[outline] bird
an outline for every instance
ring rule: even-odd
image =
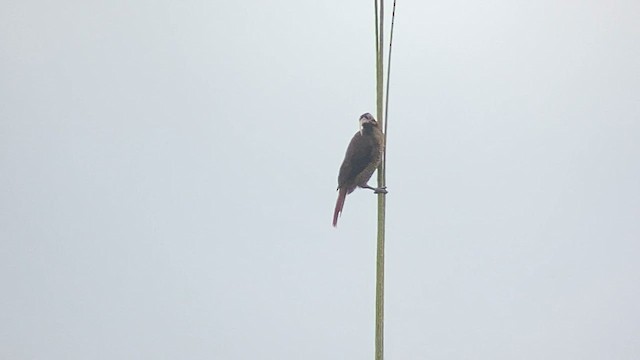
[[[347,148],[344,159],[340,168],[338,178],[338,196],[335,207],[333,219],[333,227],[337,227],[337,222],[343,208],[346,196],[354,191],[357,187],[370,189],[377,193],[387,193],[386,187],[375,188],[368,185],[369,180],[381,161],[384,149],[384,136],[377,121],[370,113],[365,113],[359,117],[360,129],[352,138]]]

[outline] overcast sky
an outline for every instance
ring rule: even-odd
[[[360,115],[375,109],[373,1],[64,1],[20,0],[0,3],[0,359],[373,359],[376,196],[361,189],[348,196],[337,230],[331,227],[338,169]],[[639,359],[640,355],[640,9],[639,1],[398,1],[389,117],[387,186],[386,359]]]

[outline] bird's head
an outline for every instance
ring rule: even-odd
[[[365,113],[360,117],[359,121],[360,125],[360,134],[362,135],[363,130],[365,126],[377,126],[377,122],[374,118],[370,113]]]

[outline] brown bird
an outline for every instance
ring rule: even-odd
[[[333,222],[333,226],[336,227],[338,218],[343,208],[346,196],[354,191],[357,187],[370,189],[377,193],[386,193],[386,188],[376,188],[372,187],[367,184],[370,178],[380,163],[384,149],[384,136],[377,122],[370,113],[365,113],[359,118],[360,126],[360,130],[354,135],[349,144],[342,164],[340,168],[338,179],[338,189],[339,193],[334,212]]]

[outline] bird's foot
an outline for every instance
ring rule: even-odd
[[[375,194],[386,194],[389,192],[386,190],[386,186],[378,187],[380,188],[375,188],[371,186],[367,185],[362,185],[361,188],[365,188],[368,189],[373,190]]]
[[[375,194],[386,194],[389,192],[386,190],[386,186],[382,186],[384,187],[375,188],[373,189]]]

